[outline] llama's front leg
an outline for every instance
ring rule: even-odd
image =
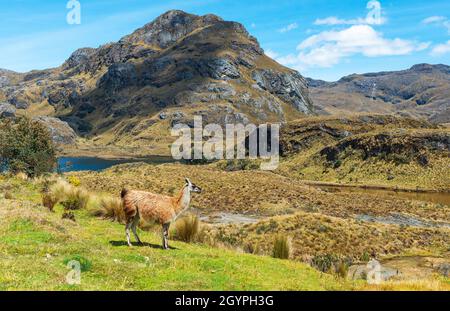
[[[130,241],[130,228],[132,224],[131,222],[127,222],[126,225],[125,232],[126,230],[126,235],[128,246],[130,246],[131,248],[132,245]]]
[[[163,247],[164,249],[168,249],[169,248],[168,243],[169,231],[170,223],[165,223],[167,224],[163,224],[163,228],[162,232],[163,238]]]

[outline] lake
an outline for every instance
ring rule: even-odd
[[[117,159],[108,159],[96,157],[62,157],[58,158],[58,169],[60,172],[83,171],[89,170],[92,171],[100,171],[111,167],[115,165],[129,163],[144,162],[150,164],[156,164],[171,163],[176,161],[172,157],[166,156],[151,156],[143,158]]]

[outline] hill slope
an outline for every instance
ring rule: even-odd
[[[311,97],[317,107],[317,111],[322,114],[337,114],[341,113],[352,114],[356,112],[369,113],[394,113],[405,116],[420,117],[439,123],[450,123],[450,67],[445,65],[418,64],[407,70],[364,74],[356,74],[344,77],[336,82],[330,82],[308,79],[311,92]]]
[[[172,249],[165,251],[160,248],[160,236],[153,233],[140,232],[142,239],[147,244],[130,248],[125,243],[123,225],[90,217],[85,211],[76,212],[77,222],[60,219],[62,211],[58,209],[55,213],[50,213],[39,204],[40,197],[34,184],[9,180],[8,184],[12,187],[13,200],[6,200],[0,196],[0,237],[2,241],[0,248],[0,290],[205,290],[327,290],[350,289],[352,284],[337,281],[334,277],[320,273],[304,264],[295,262],[245,254],[241,254],[228,250],[178,242],[171,242]],[[82,263],[81,285],[69,285],[64,281],[68,271],[67,262],[74,258]]]
[[[348,117],[318,117],[305,120],[292,121],[283,128],[281,134],[281,150],[284,157],[279,170],[285,175],[298,178],[319,181],[376,185],[449,191],[450,187],[450,162],[450,130],[424,121],[393,116],[373,115]]]

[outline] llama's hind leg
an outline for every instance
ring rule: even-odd
[[[168,249],[169,247],[168,243],[169,231],[170,223],[165,223],[167,224],[163,224],[162,237],[163,242],[162,245],[164,249]]]
[[[130,246],[131,248],[132,245],[130,241],[130,229],[132,225],[132,222],[131,221],[127,221],[125,229],[126,233],[127,242],[128,246]]]
[[[142,245],[143,244],[140,239],[137,233],[137,226],[139,222],[140,218],[138,215],[136,215],[133,220],[132,223],[131,228],[134,235],[138,243]]]

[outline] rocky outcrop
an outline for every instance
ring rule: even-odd
[[[136,69],[134,65],[129,63],[118,63],[112,65],[108,70],[106,74],[99,80],[99,87],[104,89],[108,91],[118,91],[126,87],[132,86],[137,84],[137,74]]]
[[[312,102],[307,95],[308,93],[306,80],[301,75],[296,72],[285,73],[279,72],[275,72],[272,70],[265,70],[257,70],[253,71],[252,76],[258,86],[264,90],[266,90],[284,100],[292,103],[298,110],[308,114],[313,110]]]
[[[57,118],[45,116],[40,116],[33,119],[40,122],[46,126],[50,132],[53,142],[57,144],[67,145],[75,143],[77,136],[75,132],[68,124],[68,123],[61,120]]]
[[[11,118],[15,117],[16,113],[16,108],[13,106],[7,103],[0,103],[0,118]]]

